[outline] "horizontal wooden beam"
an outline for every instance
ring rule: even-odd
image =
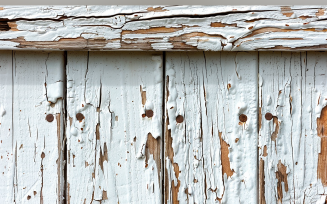
[[[157,6],[132,6],[0,6],[0,50],[97,50],[101,51],[112,50],[155,50],[170,51],[174,50],[185,51],[205,50],[209,51],[253,51],[274,50],[285,51],[308,50],[327,50],[327,23],[326,6]]]

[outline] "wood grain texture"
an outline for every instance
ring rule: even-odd
[[[326,159],[325,135],[324,128],[327,128],[325,124],[325,115],[324,108],[327,104],[326,85],[327,73],[327,56],[325,52],[304,52],[300,53],[272,52],[266,52],[259,55],[259,79],[260,89],[259,94],[262,119],[262,123],[259,135],[259,148],[260,162],[263,166],[260,170],[260,203],[325,203],[326,193]],[[267,113],[271,113],[273,117],[268,117]]]
[[[165,158],[166,162],[165,169],[165,203],[257,203],[257,183],[258,175],[257,154],[258,96],[257,65],[258,61],[256,52],[247,53],[243,52],[236,53],[218,52],[168,52],[166,59],[166,103]]]
[[[12,197],[9,203],[62,203],[63,197],[63,148],[64,112],[63,108],[64,74],[64,52],[14,52],[13,59],[13,119],[12,143],[11,145],[13,157],[11,164],[11,173],[7,175],[13,183],[13,189],[8,191],[8,195]]]
[[[151,52],[68,52],[67,79],[67,107],[69,124],[67,125],[68,151],[68,203],[161,203],[162,197],[162,158],[161,154],[162,126],[163,76],[162,53]]]
[[[149,6],[143,5],[139,6],[99,6],[2,6],[0,12],[0,49],[22,49],[31,50],[35,49],[48,50],[193,50],[232,51],[279,50],[291,51],[296,50],[327,50],[326,33],[327,29],[326,18],[326,6],[195,6]]]
[[[12,135],[13,137],[12,112],[12,61],[12,51],[0,51],[0,193],[0,200],[5,203],[11,203],[15,200],[14,193],[14,183],[13,181],[15,169],[15,147],[13,144]]]

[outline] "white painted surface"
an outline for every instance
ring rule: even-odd
[[[268,52],[266,53],[260,53],[259,71],[261,80],[259,93],[260,97],[260,106],[262,109],[262,124],[259,136],[259,150],[260,160],[264,160],[264,182],[264,189],[265,193],[264,198],[267,204],[274,203],[319,203],[318,200],[325,200],[319,195],[326,194],[321,181],[317,176],[318,168],[318,154],[320,151],[320,139],[317,134],[317,120],[323,107],[326,106],[326,76],[327,56],[325,52],[292,53],[278,52]],[[286,167],[287,181],[278,182],[277,175],[279,161]],[[264,115],[268,112],[277,117],[275,122],[272,120],[266,120]],[[279,183],[282,187],[282,196],[277,194],[277,190]],[[278,129],[275,142],[272,135]],[[277,118],[280,126],[276,128]],[[268,153],[264,155],[265,145]]]
[[[89,6],[82,5],[78,6],[0,6],[0,18],[9,19],[8,28],[0,34],[0,43],[1,49],[38,49],[47,50],[51,49],[82,50],[195,50],[230,51],[278,50],[326,50],[326,24],[324,20],[326,16],[326,6],[257,6],[253,5],[247,6],[200,6],[196,5],[176,6],[125,5],[119,6]]]
[[[13,187],[14,183],[13,181],[15,169],[14,161],[15,159],[14,155],[15,151],[15,147],[13,144],[12,135],[13,137],[12,118],[12,51],[0,51],[0,193],[0,200],[5,203],[12,203],[14,199],[14,191]]]
[[[326,188],[318,173],[318,161],[323,149],[322,137],[317,134],[318,119],[322,110],[327,104],[326,96],[327,54],[323,52],[166,52],[166,76],[163,76],[162,52],[69,52],[65,83],[64,52],[36,52],[0,51],[0,178],[0,200],[4,203],[64,203],[69,203],[173,203],[258,203],[258,199],[267,203],[324,203],[326,199]],[[64,179],[64,147],[67,141],[67,188]],[[258,177],[259,165],[263,160],[263,177]],[[65,120],[65,108],[67,112],[66,140],[63,135]],[[54,114],[54,119],[51,123],[45,120],[47,114]],[[268,112],[277,118],[270,121],[264,118]],[[242,114],[247,115],[247,121],[243,124],[238,117]],[[86,116],[80,122],[76,117],[77,112]],[[178,114],[185,118],[181,124],[176,121]],[[67,108],[64,107],[65,88],[67,88]],[[146,110],[153,110],[153,117],[145,116]],[[163,170],[165,170],[165,186],[162,190]],[[165,121],[165,139],[162,134],[162,126]],[[279,122],[278,134],[273,135]]]
[[[166,117],[169,123],[166,129],[165,146],[166,171],[168,176],[165,185],[169,187],[169,191],[166,195],[166,203],[190,203],[216,203],[221,199],[222,203],[257,203],[257,112],[257,92],[258,88],[257,77],[257,65],[258,61],[256,52],[244,53],[201,52],[168,52],[167,56],[166,69],[167,83],[166,92],[168,96],[166,104]],[[230,171],[234,171],[230,177],[223,173],[222,160],[226,160],[222,155],[222,140],[228,144],[229,148]],[[240,123],[239,117],[242,113],[248,117],[246,123]],[[177,123],[176,118],[179,114],[184,117],[183,123]],[[173,185],[177,186],[178,196],[173,195]],[[172,142],[171,147],[168,141],[169,135],[167,130],[170,131]]]
[[[13,114],[12,153],[10,173],[7,174],[14,186],[8,184],[8,194],[12,196],[9,202],[22,203],[62,203],[63,195],[63,154],[62,156],[63,147],[62,143],[64,123],[63,122],[63,100],[58,98],[55,103],[51,104],[47,98],[53,90],[56,93],[60,91],[53,89],[48,90],[48,85],[62,82],[64,79],[63,71],[64,65],[64,57],[63,52],[54,52],[50,53],[40,52],[14,52],[13,61]],[[48,114],[52,114],[54,118],[52,122],[49,122],[45,119]]]
[[[68,197],[69,203],[161,203],[161,181],[162,177],[161,162],[162,119],[163,77],[162,54],[151,52],[68,52],[67,79],[67,108],[68,112],[67,121],[71,121],[67,124],[68,160]],[[149,157],[147,163],[145,157],[150,148],[146,148],[150,132],[157,141],[157,154],[148,153]],[[141,91],[146,91],[146,103],[142,105]],[[147,110],[153,110],[153,117],[142,116]],[[78,121],[76,115],[81,112],[85,118]]]

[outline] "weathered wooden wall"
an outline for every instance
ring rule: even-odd
[[[71,51],[67,52],[38,52],[0,51],[0,199],[2,203],[172,203],[270,203],[326,203],[327,169],[326,109],[327,52],[104,52]]]

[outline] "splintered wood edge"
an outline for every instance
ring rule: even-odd
[[[130,6],[79,6],[0,6],[0,50],[90,50],[107,51],[114,50],[145,51],[149,50],[172,51],[262,51],[268,50],[279,51],[301,51],[305,50],[318,51],[327,50],[327,39],[326,6],[215,6],[148,6],[144,5]]]

